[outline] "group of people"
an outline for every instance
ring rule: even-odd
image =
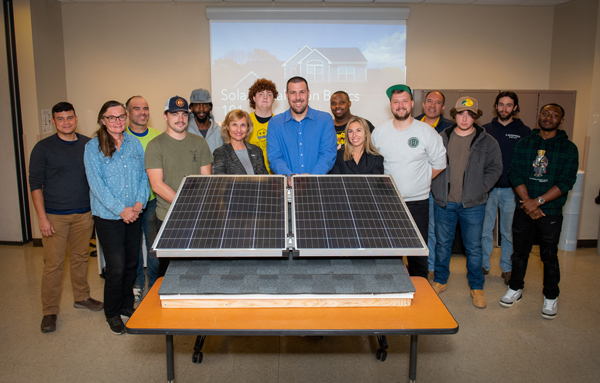
[[[210,91],[203,89],[192,90],[189,101],[177,95],[167,100],[163,115],[168,129],[163,133],[149,127],[149,105],[142,96],[133,96],[124,104],[110,100],[101,107],[97,120],[99,127],[92,139],[76,133],[77,117],[72,105],[63,101],[52,108],[52,122],[58,133],[38,142],[30,156],[30,187],[44,246],[44,268],[42,280],[43,332],[56,331],[63,267],[68,243],[75,308],[104,311],[109,329],[117,335],[126,332],[122,318],[133,315],[135,301],[142,298],[146,282],[141,242],[144,237],[149,250],[185,175],[234,174],[284,174],[290,178],[295,174],[391,174],[423,239],[427,239],[430,257],[412,256],[407,259],[410,275],[428,278],[437,294],[447,289],[451,251],[458,221],[466,250],[468,277],[473,304],[480,308],[486,307],[483,287],[493,246],[492,231],[500,207],[501,259],[502,276],[509,288],[499,303],[508,308],[521,299],[528,257],[537,232],[544,269],[544,319],[555,318],[560,274],[556,250],[562,222],[561,209],[575,181],[578,164],[578,151],[559,127],[564,119],[564,110],[554,103],[541,107],[537,128],[532,131],[514,116],[519,112],[518,97],[512,92],[500,92],[494,105],[498,116],[482,127],[474,123],[483,115],[475,98],[462,96],[449,113],[455,122],[444,119],[445,97],[439,90],[426,93],[422,115],[413,118],[414,101],[411,89],[403,84],[391,86],[387,91],[393,118],[375,129],[369,121],[350,113],[351,101],[346,91],[335,92],[330,99],[331,114],[310,108],[308,82],[302,77],[291,77],[285,86],[289,109],[275,116],[271,110],[278,93],[274,82],[261,78],[250,87],[248,97],[253,114],[238,109],[228,112],[221,126],[214,120]],[[87,276],[88,245],[94,225],[106,259],[104,304],[90,297]],[[147,257],[148,288],[167,271],[169,258]]]

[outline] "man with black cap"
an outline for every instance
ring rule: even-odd
[[[471,97],[461,97],[449,114],[456,120],[456,124],[446,129],[440,134],[447,151],[447,168],[432,182],[432,191],[435,202],[434,206],[436,243],[435,275],[432,286],[438,294],[446,290],[448,278],[452,244],[455,236],[457,222],[459,220],[467,258],[467,273],[473,305],[478,308],[486,308],[486,302],[483,292],[484,278],[481,265],[482,261],[481,236],[488,193],[502,174],[502,155],[497,141],[482,128],[473,122],[482,116],[477,100]]]
[[[193,117],[189,119],[189,123],[187,128],[188,132],[195,134],[204,138],[209,145],[211,154],[216,149],[223,145],[223,141],[221,133],[221,128],[214,118],[211,112],[213,108],[212,100],[210,92],[205,89],[200,88],[192,91],[190,98],[190,109]]]
[[[184,177],[190,175],[211,175],[213,158],[209,147],[205,139],[187,132],[189,110],[187,101],[183,97],[175,96],[169,98],[165,106],[164,117],[167,122],[167,130],[163,133],[148,143],[145,155],[145,166],[152,189],[156,193],[157,199],[156,215],[157,219],[157,231],[160,230],[168,210]],[[164,276],[169,262],[169,258],[159,258],[159,264],[158,277]]]
[[[384,170],[386,174],[391,174],[416,224],[423,239],[427,239],[429,215],[429,197],[431,182],[446,166],[446,152],[439,134],[428,125],[411,117],[411,113],[414,103],[411,90],[408,86],[400,84],[392,86],[386,92],[390,101],[391,111],[394,118],[377,127],[372,133],[372,140],[375,147],[384,157]],[[408,257],[409,273],[413,276],[419,276],[427,278],[428,270],[427,257],[417,256]]]

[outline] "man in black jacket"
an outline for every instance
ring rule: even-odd
[[[493,230],[499,207],[501,212],[499,225],[501,237],[501,253],[500,264],[502,271],[502,277],[507,285],[510,279],[512,267],[511,256],[513,251],[512,224],[516,203],[515,196],[508,179],[508,173],[515,146],[520,139],[530,134],[530,128],[524,125],[520,119],[513,117],[520,111],[518,97],[514,92],[506,91],[499,93],[495,101],[494,107],[498,116],[482,127],[493,137],[498,141],[502,155],[503,171],[501,177],[490,192],[486,207],[486,212],[483,226],[482,243],[482,261],[483,273],[487,275],[490,269],[490,258],[493,248]]]

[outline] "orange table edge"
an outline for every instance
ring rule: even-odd
[[[459,328],[457,323],[446,307],[433,290],[425,278],[411,277],[416,290],[411,306],[405,307],[349,308],[213,308],[209,309],[195,308],[162,308],[158,293],[163,279],[159,278],[145,297],[127,323],[126,328],[129,334],[151,334],[167,336],[167,381],[174,381],[173,342],[172,335],[254,335],[259,336],[292,335],[411,335],[409,380],[416,381],[416,371],[417,336],[428,334],[456,334]]]

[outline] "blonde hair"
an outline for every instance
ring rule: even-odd
[[[239,109],[235,109],[227,113],[222,125],[221,130],[222,137],[225,144],[229,144],[231,141],[231,139],[228,128],[230,123],[238,121],[245,117],[248,128],[247,134],[243,140],[247,142],[253,130],[253,123],[248,113],[244,111]]]
[[[347,161],[353,158],[353,154],[354,148],[349,142],[348,137],[348,130],[351,124],[355,122],[359,123],[365,135],[364,150],[366,153],[374,155],[381,155],[376,149],[373,144],[371,138],[371,133],[368,125],[365,119],[357,116],[353,116],[348,122],[345,129],[345,137],[346,143],[344,146],[344,161]]]

